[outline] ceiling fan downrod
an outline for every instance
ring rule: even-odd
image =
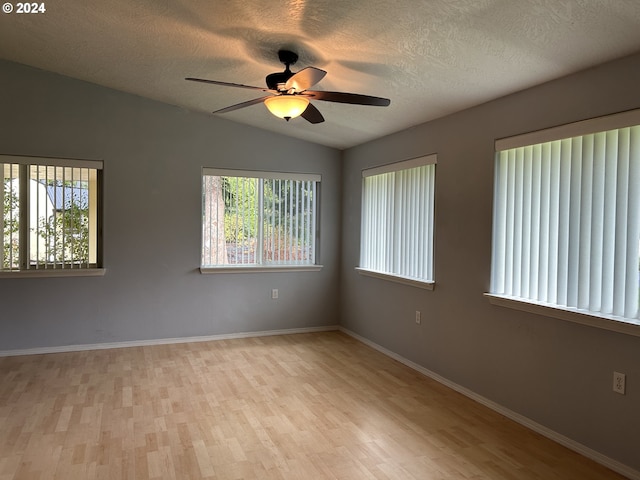
[[[296,53],[286,50],[278,50],[278,59],[285,65],[285,72],[278,72],[267,75],[266,82],[268,88],[274,90],[281,91],[280,84],[284,84],[295,74],[290,70],[290,66],[295,64],[298,60],[298,56]]]

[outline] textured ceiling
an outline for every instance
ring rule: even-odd
[[[272,116],[262,104],[219,115],[227,119],[337,148],[345,148],[640,50],[640,0],[283,0],[268,2],[252,0],[49,0],[44,14],[0,14],[0,57],[197,111],[208,112],[260,96],[261,92],[188,82],[183,77],[192,76],[264,87],[265,75],[283,70],[276,53],[285,46],[301,56],[293,71],[312,65],[328,71],[327,76],[313,89],[351,92],[391,98],[391,107],[357,106],[314,101],[327,121],[314,126],[300,118],[287,122]]]

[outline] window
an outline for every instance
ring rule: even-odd
[[[639,280],[640,204],[640,109],[502,140],[496,142],[492,273],[491,293],[509,298],[607,318],[635,322],[638,318]]]
[[[433,277],[434,200],[436,154],[423,157],[374,168],[363,171],[361,243],[360,263],[359,272],[366,274],[371,274],[432,289]]]
[[[316,265],[317,215],[320,175],[238,171],[204,168],[203,173],[203,214],[201,271],[239,271],[243,268],[308,268]]]
[[[100,193],[102,162],[90,161],[11,156],[1,155],[0,160],[0,171],[2,175],[2,187],[0,197],[3,209],[0,221],[3,243],[0,253],[0,272],[12,274],[31,271],[60,272],[93,269],[101,267],[100,222]]]

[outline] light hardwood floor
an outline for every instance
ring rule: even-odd
[[[0,358],[0,480],[23,479],[314,479],[547,479],[622,479],[619,475],[515,423],[339,332],[320,333],[4,358]]]

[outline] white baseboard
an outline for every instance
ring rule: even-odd
[[[164,338],[147,340],[92,344],[58,346],[52,347],[41,347],[24,349],[0,351],[0,357],[31,355],[96,350],[133,347],[187,343],[255,337],[271,336],[333,331],[338,330],[338,325],[329,326],[311,327],[288,329],[237,333],[205,336],[170,338]]]
[[[632,480],[640,480],[640,472],[577,442],[534,421],[480,395],[445,378],[351,331],[340,326],[339,330],[344,333],[432,379],[454,390],[512,420],[600,464]]]

